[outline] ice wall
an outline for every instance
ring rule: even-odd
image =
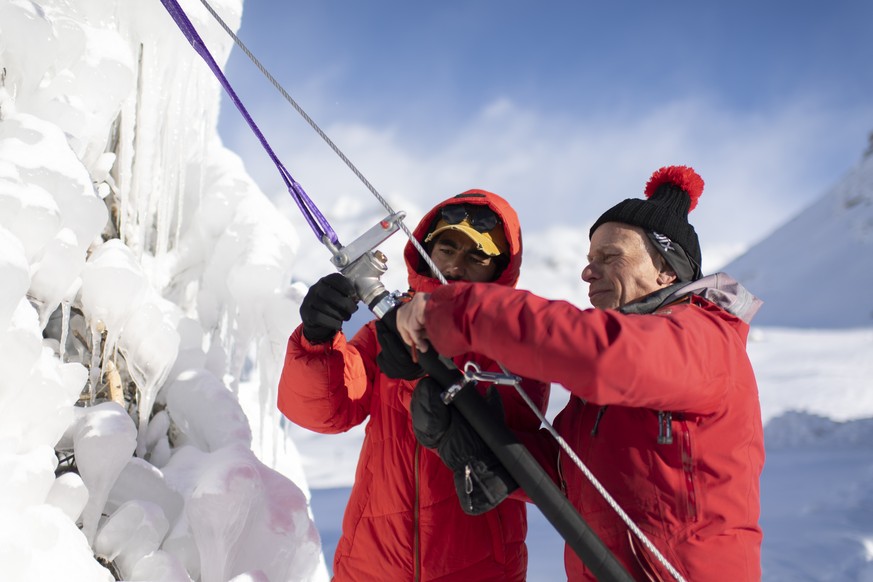
[[[0,280],[0,465],[12,479],[0,484],[0,562],[19,579],[112,580],[110,570],[122,579],[283,580],[327,580],[318,534],[308,514],[305,483],[298,486],[268,467],[253,453],[252,430],[276,452],[275,384],[286,338],[296,323],[298,297],[288,286],[298,246],[297,236],[256,187],[237,156],[223,147],[216,133],[220,86],[157,1],[99,0],[9,0],[0,4]],[[225,62],[233,44],[198,1],[184,0],[181,4],[220,64]],[[261,380],[261,413],[253,427],[242,411],[236,393],[247,360]],[[212,5],[232,28],[240,26],[241,0],[215,0]],[[65,563],[63,572],[53,571],[48,563]],[[50,534],[57,544],[38,543]]]

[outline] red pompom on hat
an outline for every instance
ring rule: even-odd
[[[696,172],[693,168],[686,166],[667,166],[659,169],[653,173],[648,182],[645,189],[645,196],[650,199],[657,191],[660,186],[665,185],[671,185],[677,187],[684,192],[690,200],[688,211],[690,213],[696,206],[698,200],[702,194],[704,186],[704,181]]]
[[[677,273],[680,281],[696,280],[702,277],[701,262],[701,251],[697,235],[693,227],[688,221],[688,215],[696,206],[704,187],[703,179],[691,168],[686,166],[666,166],[654,172],[645,187],[646,200],[635,198],[625,199],[602,214],[590,229],[589,237],[593,236],[598,227],[607,222],[617,222],[642,228],[655,246]]]

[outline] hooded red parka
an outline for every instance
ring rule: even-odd
[[[763,433],[756,381],[745,350],[750,318],[760,303],[728,276],[720,273],[684,286],[647,314],[628,314],[613,310],[581,310],[566,302],[546,300],[524,292],[464,283],[434,291],[426,307],[425,322],[431,344],[445,356],[475,350],[500,361],[512,362],[513,372],[544,381],[562,383],[573,395],[553,425],[625,512],[683,577],[690,581],[751,581],[760,579],[759,481],[764,461]],[[637,580],[672,579],[565,454],[559,454],[553,438],[524,439],[561,485],[585,520]],[[570,581],[595,579],[571,550],[565,549],[565,566]]]
[[[526,509],[523,501],[510,500],[480,517],[464,514],[455,492],[453,475],[434,452],[420,446],[413,435],[409,406],[414,382],[391,379],[381,373],[376,363],[379,347],[373,322],[368,323],[349,341],[339,332],[330,343],[310,345],[299,326],[289,340],[278,395],[278,407],[287,418],[301,426],[320,433],[341,433],[369,419],[348,506],[343,517],[342,533],[334,558],[335,582],[524,581],[526,570]],[[503,198],[482,190],[470,190],[438,205],[422,218],[413,235],[421,243],[436,222],[440,207],[450,204],[488,205],[501,217],[510,250],[509,263],[494,283],[512,288],[518,280],[523,248],[517,214]],[[512,388],[500,388],[508,425],[518,432],[536,432],[540,422]],[[412,292],[432,292],[440,283],[427,273],[415,248],[408,242],[404,251]],[[524,380],[523,387],[543,412],[547,405],[548,385]],[[468,353],[453,359],[461,367],[470,359],[490,371],[500,371],[495,361]]]

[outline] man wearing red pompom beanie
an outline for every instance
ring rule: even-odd
[[[698,237],[687,218],[703,191],[703,181],[691,167],[671,166],[656,171],[645,188],[646,199],[626,199],[605,212],[591,228],[588,261],[582,272],[594,309],[581,310],[566,302],[546,300],[524,291],[465,283],[442,287],[429,295],[420,294],[396,313],[399,332],[407,343],[425,351],[431,345],[444,356],[473,351],[512,365],[512,372],[546,382],[560,383],[573,394],[553,425],[628,519],[624,519],[547,433],[525,442],[599,537],[636,580],[760,580],[760,476],[764,461],[763,432],[756,380],[745,349],[750,321],[762,303],[724,272],[703,277]],[[440,450],[482,450],[468,430],[452,430],[429,436],[427,431],[443,422],[466,422],[434,404],[441,388],[427,377],[417,385],[412,402],[413,424],[422,442],[457,437],[461,442],[440,443]],[[570,548],[565,548],[565,566],[569,580],[591,580],[595,577]]]

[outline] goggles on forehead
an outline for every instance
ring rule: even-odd
[[[500,221],[496,213],[487,206],[469,205],[449,205],[443,207],[440,211],[442,219],[449,225],[455,225],[460,223],[466,219],[472,228],[481,233],[488,232],[495,228]]]

